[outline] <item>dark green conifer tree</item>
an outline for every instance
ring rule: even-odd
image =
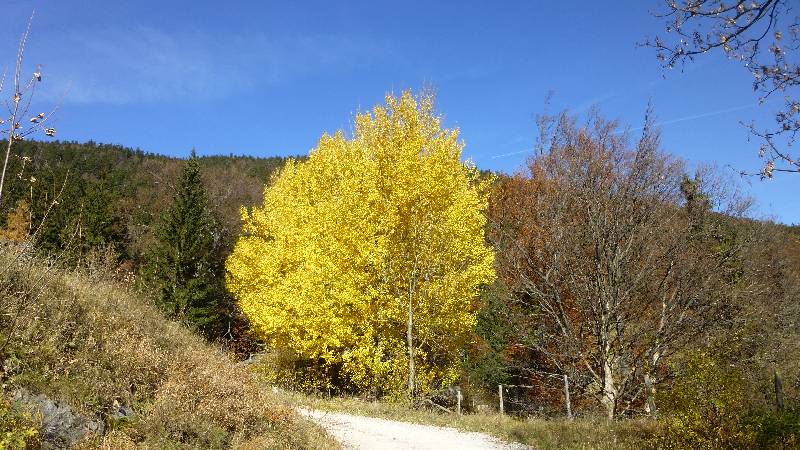
[[[177,184],[172,205],[162,217],[157,236],[157,241],[149,256],[145,274],[148,286],[155,291],[156,300],[169,317],[185,322],[207,334],[211,334],[217,314],[217,299],[223,294],[219,267],[215,257],[219,243],[219,228],[210,212],[206,191],[202,181],[197,157],[193,149],[191,157],[185,164]]]

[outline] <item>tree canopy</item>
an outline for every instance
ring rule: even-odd
[[[493,253],[484,241],[486,187],[475,167],[461,161],[463,145],[456,130],[442,129],[440,117],[434,113],[434,99],[430,92],[415,96],[405,91],[400,97],[387,95],[386,103],[356,117],[354,136],[348,139],[343,132],[323,136],[305,163],[289,162],[265,191],[263,206],[243,211],[244,231],[227,263],[228,286],[260,335],[275,347],[291,348],[302,359],[321,361],[328,375],[327,382],[338,376],[356,390],[378,389],[385,394],[399,395],[407,388],[413,393],[453,381],[464,345],[475,322],[475,301],[481,286],[493,280]]]

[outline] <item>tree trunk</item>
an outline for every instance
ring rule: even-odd
[[[569,387],[569,379],[567,374],[563,374],[565,402],[566,414],[568,420],[572,420],[573,418],[572,414],[570,394]]]
[[[413,401],[415,390],[415,363],[414,358],[413,335],[413,309],[412,294],[409,290],[408,307],[407,334],[407,340],[409,364],[408,385],[408,392],[409,398]]]
[[[657,417],[657,410],[655,402],[655,390],[654,385],[651,378],[649,374],[644,374],[644,382],[646,393],[646,400],[645,411],[652,417]]]
[[[615,417],[617,398],[618,393],[613,374],[612,364],[607,361],[603,362],[603,382],[600,402],[606,411],[607,418],[612,421]]]

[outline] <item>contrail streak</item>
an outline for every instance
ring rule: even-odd
[[[714,111],[667,120],[658,122],[654,125],[659,126],[672,124],[687,121],[708,117],[751,108],[757,106],[756,104],[747,104]],[[635,131],[643,129],[645,127],[641,126],[629,129],[631,131]]]
[[[503,157],[511,156],[534,151],[531,149],[524,149],[526,150],[522,150],[503,154],[499,154],[491,156],[491,159],[495,159]]]
[[[746,104],[732,107],[683,117],[657,122],[655,126],[661,126],[704,118],[723,114],[738,111],[755,107],[757,104]],[[490,156],[494,159],[516,155],[533,151],[531,148],[523,150]],[[637,131],[643,129],[643,125],[638,127],[630,128],[627,131]],[[621,133],[625,131],[621,130],[618,132]]]

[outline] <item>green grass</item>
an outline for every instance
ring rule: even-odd
[[[465,414],[461,416],[428,410],[417,409],[401,404],[376,401],[366,401],[356,398],[334,398],[328,399],[288,392],[284,392],[287,402],[306,408],[337,412],[438,426],[450,427],[465,431],[479,432],[492,435],[508,442],[518,442],[540,449],[639,449],[644,447],[658,424],[649,420],[631,420],[611,421],[597,418],[580,418],[570,421],[563,419],[519,418],[495,413]]]

